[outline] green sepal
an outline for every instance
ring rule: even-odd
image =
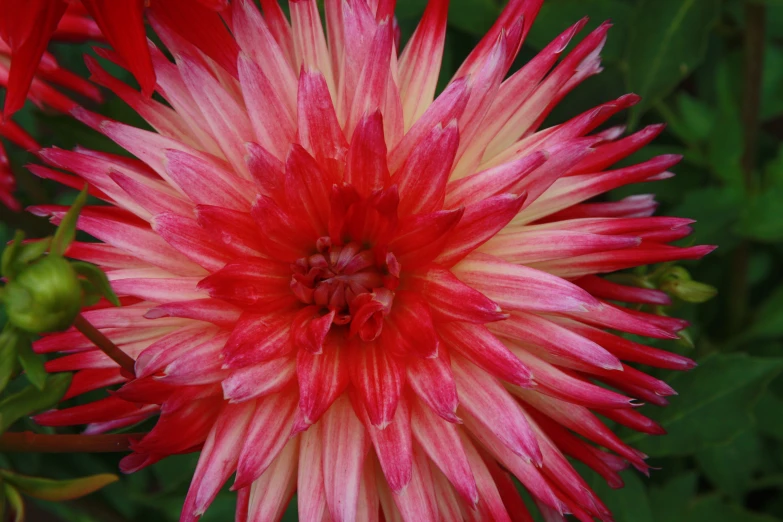
[[[0,401],[0,433],[4,432],[17,420],[34,412],[44,410],[58,403],[65,394],[70,384],[72,376],[70,373],[60,373],[48,376],[42,390],[31,387],[27,387],[21,391],[7,397]]]
[[[44,359],[40,356],[34,353],[32,349],[31,340],[28,336],[24,336],[20,335],[20,339],[17,345],[18,355],[18,359],[25,373],[27,380],[39,390],[43,390],[46,381],[47,375],[44,365]]]
[[[24,233],[20,230],[17,230],[13,241],[4,249],[0,263],[0,269],[4,278],[11,279],[15,276],[16,272],[14,268],[17,264],[15,262],[21,248],[24,237]]]
[[[717,293],[717,289],[707,284],[692,280],[690,273],[682,267],[674,266],[665,270],[658,280],[659,288],[669,294],[686,302],[699,304],[707,301],[714,297]]]
[[[81,210],[85,205],[88,193],[86,185],[63,218],[52,240],[50,251],[50,255],[63,256],[68,247],[75,238],[77,220]]]
[[[0,470],[0,474],[7,483],[11,484],[24,494],[38,499],[57,502],[75,499],[92,493],[106,486],[119,480],[119,476],[112,474],[99,474],[73,479],[55,480],[46,478],[29,476],[17,474],[7,470]]]
[[[84,277],[92,286],[95,292],[104,297],[115,306],[120,306],[119,299],[111,287],[108,279],[105,273],[96,266],[90,263],[82,262],[71,262],[71,265],[78,275]],[[87,292],[84,297],[88,297]]]
[[[3,484],[4,495],[7,501],[8,506],[14,514],[13,519],[6,519],[14,522],[23,522],[24,520],[25,512],[24,503],[19,491],[9,484]]]
[[[29,265],[42,257],[50,247],[52,238],[49,237],[23,244],[24,234],[18,230],[13,243],[7,247],[2,256],[2,273],[7,279],[12,280]]]
[[[7,324],[0,334],[0,391],[4,390],[10,380],[16,372],[18,368],[17,347],[17,333],[13,327]]]
[[[677,333],[678,337],[677,342],[681,345],[691,349],[695,348],[695,344],[691,335],[688,330],[683,330]]]

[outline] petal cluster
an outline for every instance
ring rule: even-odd
[[[415,33],[400,53],[392,2],[369,0],[326,1],[325,30],[315,0],[290,1],[290,22],[275,0],[262,1],[263,15],[250,0],[235,0],[223,14],[224,24],[203,23],[198,39],[183,32],[171,17],[152,9],[150,21],[175,61],[150,44],[156,91],[167,103],[146,97],[106,73],[97,60],[87,59],[95,82],[116,92],[155,129],[137,129],[76,107],[73,115],[118,143],[136,158],[88,150],[45,149],[34,172],[76,186],[87,180],[94,195],[108,203],[83,210],[78,226],[102,243],[75,243],[67,254],[102,266],[124,303],[121,309],[98,305],[83,315],[136,360],[136,377],[131,380],[76,330],[48,336],[35,345],[38,353],[66,352],[48,363],[49,372],[77,371],[67,397],[120,385],[103,400],[38,415],[37,422],[52,426],[87,424],[90,434],[121,428],[154,416],[158,421],[121,463],[125,472],[140,469],[174,453],[200,451],[199,463],[182,512],[182,521],[198,520],[231,475],[238,495],[237,521],[277,520],[295,491],[301,520],[531,520],[514,486],[515,478],[529,491],[547,519],[610,520],[610,513],[565,458],[583,461],[615,487],[623,484],[618,472],[629,464],[646,473],[645,455],[623,443],[597,415],[645,433],[661,434],[661,427],[634,410],[640,401],[663,405],[674,390],[629,363],[684,370],[694,366],[689,359],[628,340],[614,331],[673,340],[686,322],[639,311],[633,304],[668,304],[665,293],[617,284],[600,275],[649,263],[701,258],[712,248],[670,246],[690,233],[690,220],[653,216],[653,197],[638,196],[611,203],[594,203],[591,198],[622,185],[665,179],[680,158],[666,155],[620,169],[612,166],[650,142],[662,129],[655,125],[623,138],[623,128],[596,129],[638,100],[626,95],[554,127],[540,128],[552,108],[582,80],[600,71],[599,54],[609,26],[601,25],[567,53],[568,43],[585,24],[580,20],[517,72],[507,74],[543,0],[512,0],[443,91],[435,97],[449,6],[445,0],[431,0]],[[36,206],[33,211],[60,220],[64,207]],[[130,67],[119,54],[102,50],[102,57]]]

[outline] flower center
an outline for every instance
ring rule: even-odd
[[[395,290],[399,281],[399,264],[393,254],[364,247],[355,241],[337,247],[328,236],[317,240],[317,254],[301,258],[291,265],[292,270],[291,289],[301,302],[320,308],[325,313],[333,313],[333,324],[340,325],[350,324],[351,334],[359,334],[364,341],[372,341],[380,335],[384,317],[390,312]]]

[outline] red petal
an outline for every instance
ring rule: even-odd
[[[286,434],[290,432],[296,409],[296,395],[287,391],[258,400],[249,428],[242,444],[238,462],[236,479],[231,489],[236,490],[249,486],[255,480],[260,477],[288,441]]]
[[[399,223],[395,239],[388,245],[390,250],[406,270],[412,270],[431,263],[442,251],[445,243],[450,239],[449,233],[462,219],[464,212],[462,208],[454,210],[445,210],[434,212],[430,214],[418,214],[403,220]]]
[[[355,414],[347,396],[343,396],[336,401],[325,414],[321,423],[323,476],[323,482],[327,504],[332,519],[348,521],[355,520],[364,462],[369,446],[364,428]]]
[[[438,325],[438,332],[444,342],[472,362],[496,377],[516,385],[524,387],[533,387],[533,378],[530,369],[484,326],[461,322],[454,322]]]
[[[108,2],[104,0],[82,0],[84,4],[108,41],[114,49],[122,58],[141,86],[143,93],[147,96],[151,96],[155,88],[156,78],[148,48],[144,18],[145,0],[134,0],[118,2]]]
[[[315,355],[305,350],[300,350],[297,354],[297,375],[300,389],[299,412],[297,420],[293,428],[294,432],[299,432],[316,422],[347,387],[350,381],[348,354],[346,354],[346,341],[341,333],[330,332],[325,343],[323,353]]]
[[[436,321],[465,321],[482,324],[493,321],[503,320],[506,316],[497,304],[481,293],[468,286],[461,281],[450,271],[437,265],[431,265],[427,270],[411,274],[411,289],[421,294],[429,305],[433,316]]]
[[[383,121],[380,111],[377,110],[363,116],[356,126],[348,153],[346,169],[344,181],[353,185],[360,196],[365,198],[370,196],[373,192],[386,186],[389,180],[389,172],[386,159],[387,155],[386,145],[383,132]]]
[[[404,366],[402,362],[384,350],[380,342],[363,342],[354,338],[350,350],[350,366],[351,380],[363,402],[370,420],[371,424],[382,430],[391,422],[397,407],[404,380]]]
[[[12,57],[4,110],[4,116],[7,118],[23,106],[32,81],[47,45],[66,9],[68,4],[60,0],[30,0],[26,2],[4,2],[0,24],[3,38],[12,51]]]
[[[392,176],[391,183],[397,184],[400,195],[400,215],[405,216],[413,214],[432,212],[442,208],[445,198],[445,189],[452,166],[459,142],[459,134],[456,121],[452,120],[444,127],[436,126],[425,136],[413,150],[402,168]]]

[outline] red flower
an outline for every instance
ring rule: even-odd
[[[169,105],[144,96],[108,75],[94,59],[87,60],[95,81],[113,90],[149,122],[156,132],[137,129],[76,108],[72,113],[135,155],[137,160],[89,150],[45,149],[40,156],[53,167],[31,167],[35,173],[78,187],[86,180],[109,205],[84,209],[78,226],[105,243],[74,243],[68,254],[104,267],[125,307],[93,309],[84,315],[136,361],[136,378],[128,381],[111,360],[74,330],[38,341],[37,352],[69,352],[47,364],[50,372],[77,371],[68,397],[122,383],[105,400],[39,415],[37,421],[50,426],[89,424],[88,432],[110,431],[158,415],[156,428],[136,442],[121,467],[132,472],[174,453],[202,451],[181,520],[197,520],[232,473],[239,498],[237,521],[278,520],[296,489],[301,520],[411,520],[530,520],[510,478],[521,480],[550,521],[571,512],[581,520],[610,519],[609,512],[564,457],[580,459],[617,487],[626,462],[646,473],[645,456],[620,441],[593,413],[646,433],[662,433],[662,428],[633,409],[639,400],[663,405],[672,388],[630,366],[629,362],[682,370],[693,367],[690,359],[632,342],[607,330],[665,339],[675,338],[685,321],[639,312],[613,302],[667,304],[663,292],[617,285],[597,275],[645,264],[702,257],[711,247],[678,248],[668,244],[689,234],[690,220],[650,216],[656,207],[650,196],[634,197],[613,203],[585,203],[596,195],[626,184],[665,179],[680,157],[662,156],[627,168],[609,168],[652,140],[662,129],[656,125],[621,139],[622,129],[594,130],[638,99],[630,94],[546,130],[539,127],[554,105],[581,81],[600,70],[599,56],[609,25],[601,25],[559,60],[583,21],[573,26],[518,72],[505,78],[542,0],[512,0],[439,97],[434,98],[446,26],[447,1],[431,1],[416,32],[398,57],[390,2],[326,1],[327,40],[315,0],[292,1],[290,25],[275,0],[263,1],[263,17],[249,0],[236,0],[222,25],[216,16],[199,20],[198,37],[181,29],[181,20],[153,7],[150,20],[177,63],[151,48],[157,90]],[[59,219],[66,209],[46,205],[33,210]]]

